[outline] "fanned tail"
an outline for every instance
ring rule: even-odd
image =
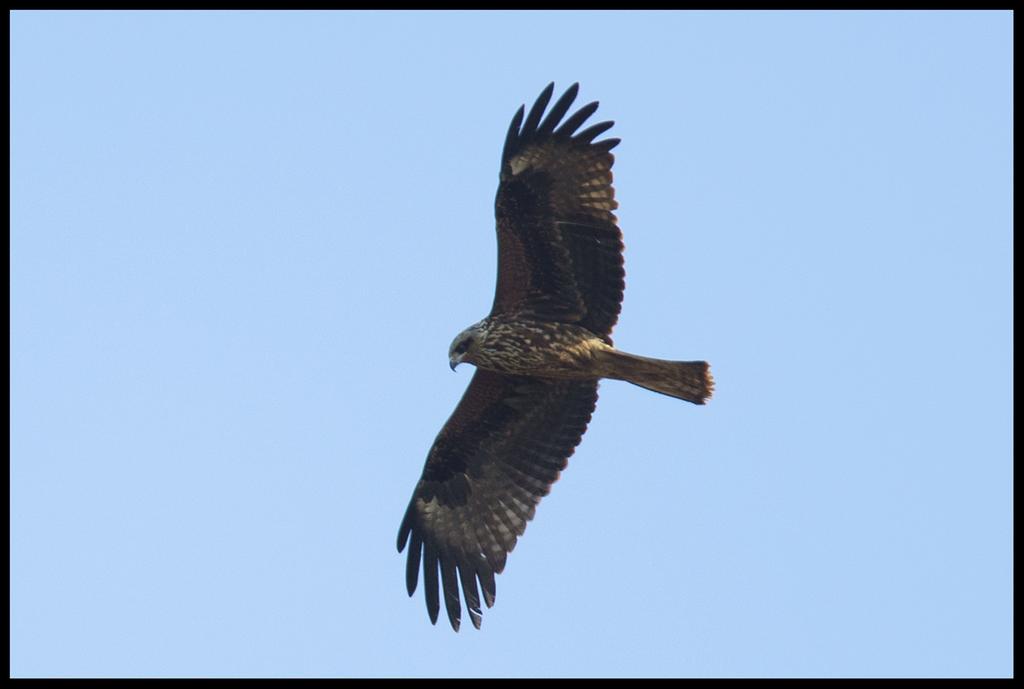
[[[645,357],[616,350],[608,350],[601,353],[598,359],[602,377],[623,380],[656,392],[697,404],[704,404],[712,396],[714,389],[714,382],[708,362],[702,361],[671,361]]]

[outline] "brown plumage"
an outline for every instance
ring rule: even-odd
[[[593,140],[613,125],[609,120],[576,132],[598,107],[594,101],[562,121],[579,91],[574,83],[544,116],[554,88],[550,83],[527,114],[522,106],[513,118],[504,144],[496,206],[499,262],[495,297],[490,316],[457,335],[449,351],[450,366],[470,362],[478,368],[459,404],[435,440],[399,530],[398,550],[409,544],[406,579],[409,596],[414,593],[422,564],[427,610],[433,624],[440,608],[439,583],[450,623],[458,631],[461,617],[460,590],[473,624],[479,628],[481,620],[480,594],[489,608],[495,600],[495,580],[543,496],[547,494],[581,439],[596,404],[599,379],[618,379],[701,405],[712,395],[713,383],[706,361],[668,361],[638,356],[614,349],[610,335],[621,308],[624,284],[622,235],[616,224],[611,151],[619,139]]]

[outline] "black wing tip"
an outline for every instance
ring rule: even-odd
[[[411,530],[411,526],[407,525],[407,520],[403,520],[398,533],[396,546],[399,553],[403,552],[408,541]]]
[[[578,94],[580,86],[579,82],[573,82],[548,111],[548,105],[554,92],[555,81],[551,81],[541,92],[527,113],[525,104],[520,106],[512,119],[506,138],[502,158],[503,163],[533,140],[550,137],[565,138],[583,144],[596,146],[609,150],[618,143],[618,139],[609,145],[604,141],[592,143],[593,138],[615,123],[612,121],[602,122],[580,133],[585,134],[600,126],[604,128],[593,133],[588,139],[574,133],[597,109],[600,101],[593,101],[583,106],[563,121]]]
[[[431,624],[436,626],[439,619],[441,596],[445,597],[444,604],[449,622],[456,633],[461,629],[461,609],[459,595],[459,583],[463,588],[468,612],[474,628],[480,629],[482,621],[479,594],[476,589],[476,579],[467,566],[465,570],[455,561],[449,560],[444,553],[422,539],[420,534],[412,525],[411,508],[400,528],[398,547],[400,553],[405,546],[409,547],[406,565],[406,589],[410,598],[416,593],[421,566],[423,570],[425,604]],[[493,574],[484,574],[482,584],[484,591],[484,601],[489,608],[493,603],[494,593]]]
[[[397,549],[400,554],[403,551],[407,544],[413,531],[413,525],[415,505],[415,494],[410,501],[399,528],[397,539]]]
[[[549,103],[553,92],[554,82],[551,82],[540,94],[530,109],[522,126],[520,134],[520,141],[529,140],[536,133],[541,122],[541,118]]]
[[[495,595],[493,573],[486,568],[481,571],[473,571],[468,564],[463,565],[456,561],[449,562],[426,544],[419,540],[415,529],[412,534],[411,547],[407,564],[407,592],[411,598],[416,590],[419,571],[421,565],[417,550],[421,548],[432,551],[422,564],[424,568],[424,590],[426,606],[431,624],[436,626],[439,621],[442,596],[449,623],[455,632],[459,632],[461,625],[460,584],[472,626],[479,630],[482,624],[482,611],[477,583],[478,575],[483,593],[483,601],[488,608],[493,606]],[[433,556],[437,558],[433,563],[434,577],[428,574]],[[440,568],[440,577],[436,576]]]
[[[569,86],[560,98],[560,100],[565,99],[569,100],[570,104],[574,100],[578,94],[580,86],[579,82],[574,82]],[[552,82],[552,88],[554,82]]]
[[[471,620],[473,625],[475,629],[480,630],[482,622],[482,617],[478,611],[474,614],[471,610]]]
[[[461,621],[461,608],[457,578],[457,566],[450,552],[445,551],[439,559],[441,571],[441,584],[445,607],[449,621],[453,629],[458,632]]]
[[[614,125],[614,121],[608,120],[594,124],[574,136],[573,140],[588,144],[592,143],[594,139],[602,134]]]
[[[461,622],[459,617],[453,618],[449,616],[450,625],[455,633],[459,632]]]
[[[525,115],[525,105],[521,105],[517,110],[510,124],[504,145],[502,155],[502,160],[503,164],[511,157],[518,146],[522,121]]]
[[[421,563],[422,542],[414,532],[413,538],[407,558],[406,567],[406,586],[409,597],[413,596],[416,591]]]

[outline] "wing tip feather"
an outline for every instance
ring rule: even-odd
[[[518,108],[511,122],[507,133],[501,158],[503,166],[529,143],[550,137],[567,138],[576,143],[593,146],[600,150],[608,151],[620,142],[616,138],[593,143],[593,138],[614,125],[614,121],[601,122],[575,135],[576,130],[598,109],[599,101],[593,101],[581,107],[565,119],[579,92],[579,82],[573,82],[550,109],[547,108],[553,94],[554,84],[552,80],[543,90],[527,112],[525,103]]]

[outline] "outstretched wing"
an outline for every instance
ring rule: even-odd
[[[616,137],[595,142],[595,138],[612,126],[613,122],[602,122],[577,133],[578,129],[598,107],[597,101],[584,106],[562,122],[578,92],[578,84],[573,84],[541,120],[554,89],[550,83],[524,118],[524,107],[520,108],[511,122],[504,146],[496,205],[498,245],[498,277],[492,313],[517,313],[547,320],[579,324],[610,341],[609,335],[620,313],[624,287],[623,240],[612,211],[617,208],[612,181],[613,156],[609,151],[620,142]]]
[[[494,575],[503,571],[508,553],[512,551],[539,503],[564,468],[587,427],[597,400],[597,382],[541,379],[505,375],[478,369],[458,406],[434,442],[398,533],[398,551],[409,545],[406,574],[409,596],[415,592],[421,561],[427,609],[432,623],[436,623],[439,610],[439,578],[450,623],[457,632],[461,617],[459,584],[474,627],[481,626],[480,589],[489,608],[496,597]]]

